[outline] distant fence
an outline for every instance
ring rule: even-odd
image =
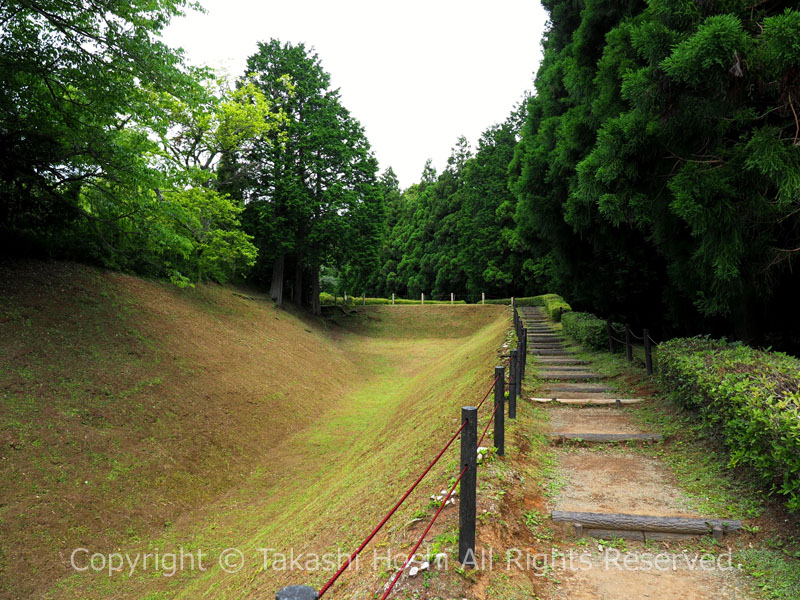
[[[386,587],[381,600],[386,599],[409,564],[440,514],[449,501],[456,487],[460,484],[458,560],[464,567],[476,567],[475,555],[478,451],[490,428],[494,424],[493,441],[497,456],[505,455],[505,407],[506,367],[508,367],[508,419],[516,419],[516,399],[520,396],[526,367],[527,347],[527,332],[518,314],[516,304],[512,299],[513,326],[517,337],[517,347],[510,352],[506,365],[494,367],[492,384],[477,406],[466,406],[461,408],[461,423],[443,447],[406,491],[332,576],[319,590],[305,585],[295,585],[284,588],[277,593],[276,600],[316,600],[324,596],[415,489],[460,435],[460,471],[453,483],[400,569],[395,572]],[[492,391],[494,395],[493,410],[479,439],[478,437],[478,411],[482,408]]]

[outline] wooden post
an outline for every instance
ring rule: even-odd
[[[477,469],[477,408],[472,406],[462,407],[462,422],[467,422],[461,433],[461,459],[460,463],[462,470],[466,465],[466,470],[460,482],[459,522],[459,561],[463,566],[476,567],[475,550],[476,508]]]
[[[516,374],[515,370],[516,362],[516,358],[517,350],[511,350],[510,354],[509,371],[508,380],[509,378],[508,389],[509,415],[510,419],[516,419],[516,380],[515,382]]]
[[[421,293],[421,304],[424,305],[424,293]]]
[[[454,293],[451,292],[451,305],[455,304],[454,303]]]
[[[606,329],[608,338],[609,350],[612,355],[615,351],[615,347],[613,338],[612,333],[612,328],[611,323],[608,319],[606,322]]]
[[[523,332],[522,339],[522,378],[524,381],[525,372],[526,374],[527,358],[528,332],[527,328],[523,328],[522,331]]]
[[[495,372],[496,382],[494,388],[495,415],[494,420],[494,443],[498,456],[504,456],[504,413],[505,409],[504,386],[504,367],[500,366],[495,366]]]
[[[522,365],[524,358],[522,346],[522,342],[518,340],[517,349],[517,373],[515,378],[517,385],[517,397],[522,398],[523,367]]]
[[[651,343],[648,329],[644,329],[643,332],[644,349],[645,353],[645,359],[646,371],[648,375],[652,375],[653,373],[652,356]]]
[[[392,305],[396,304],[395,303],[395,293],[392,293]]]
[[[365,292],[362,292],[362,305],[364,305],[366,304],[365,299]]]
[[[625,335],[626,351],[626,359],[628,363],[632,362],[633,356],[632,338],[630,329],[630,325],[626,325]]]
[[[282,589],[276,594],[276,600],[317,600],[319,597],[316,589],[306,586],[295,585],[293,586],[289,586]]]
[[[483,291],[481,295],[482,296],[481,305],[485,304],[485,294]]]

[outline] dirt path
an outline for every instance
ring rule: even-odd
[[[520,310],[529,330],[529,364],[538,384],[532,398],[545,407],[549,414],[551,443],[559,444],[555,451],[555,478],[560,481],[559,490],[548,502],[547,510],[579,513],[636,515],[648,523],[647,517],[683,517],[713,519],[716,515],[703,514],[680,488],[669,468],[657,457],[637,450],[643,441],[634,438],[648,434],[632,415],[648,399],[625,397],[599,372],[575,355],[576,347],[560,335],[540,309],[527,307]],[[550,598],[625,600],[637,598],[670,599],[694,599],[751,598],[745,591],[747,587],[725,552],[725,540],[736,533],[726,533],[713,557],[698,553],[691,535],[648,530],[647,524],[638,529],[591,527],[579,522],[554,523],[555,535],[550,580],[559,582],[551,590]],[[588,443],[599,434],[614,435],[613,445]],[[578,443],[559,443],[566,438]]]

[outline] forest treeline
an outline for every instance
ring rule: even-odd
[[[388,203],[390,233],[382,251],[382,266],[374,281],[374,291],[474,295],[480,290],[503,296],[557,291],[575,307],[670,334],[715,333],[782,347],[800,348],[800,318],[795,310],[800,284],[792,262],[800,255],[800,20],[797,2],[649,0],[625,2],[546,0],[551,22],[543,41],[544,57],[535,79],[535,94],[503,126],[486,131],[473,158],[460,142],[438,179],[427,169],[419,183]]]
[[[230,82],[186,63],[182,54],[158,41],[165,24],[191,5],[183,0],[103,0],[104,13],[52,0],[9,1],[0,10],[0,68],[5,84],[0,92],[0,138],[6,150],[0,170],[0,237],[6,250],[92,260],[116,268],[170,279],[179,284],[245,277],[274,295],[318,310],[319,291],[353,294],[477,298],[557,292],[576,307],[666,334],[709,332],[787,348],[800,348],[800,319],[795,308],[800,282],[792,264],[800,253],[800,12],[796,2],[660,0],[615,2],[544,0],[550,17],[534,88],[503,122],[487,128],[474,148],[459,138],[440,174],[426,163],[419,182],[402,190],[391,168],[381,174],[362,127],[344,106],[318,56],[309,47],[271,40],[259,44],[243,72]]]

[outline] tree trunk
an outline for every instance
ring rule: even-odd
[[[312,297],[311,301],[312,305],[312,313],[315,315],[321,315],[320,296],[319,265],[314,265],[312,269]]]
[[[295,273],[294,296],[294,301],[297,306],[302,306],[303,302],[303,265],[302,254],[298,254],[296,258]]]
[[[285,257],[282,253],[275,261],[273,265],[272,282],[271,281],[270,295],[279,307],[283,302],[283,289],[284,275]]]

